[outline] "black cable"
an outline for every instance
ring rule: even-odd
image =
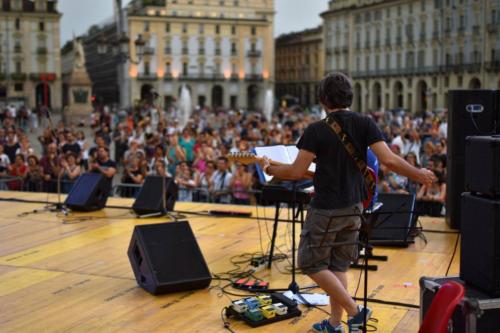
[[[360,269],[359,275],[358,278],[357,286],[354,294],[354,298],[356,298],[360,285],[361,280],[364,272],[364,269]],[[363,265],[364,268],[364,266],[368,256],[367,250],[365,248],[365,253],[363,262],[362,266]]]
[[[460,236],[459,232],[457,235],[457,237],[455,243],[453,252],[449,263],[447,268],[445,276],[448,276],[449,272],[449,271],[454,260],[454,258],[456,254],[459,242]]]
[[[234,333],[236,332],[232,330],[230,326],[232,325],[224,318],[224,316],[225,314],[227,319],[227,309],[225,306],[221,311],[221,321],[222,319],[224,329],[227,330],[232,333]]]
[[[368,298],[368,302],[370,303],[374,303],[388,305],[398,306],[402,307],[419,309],[421,307],[420,306],[408,303],[397,302],[391,301],[379,300],[381,299]],[[363,301],[363,298],[355,297],[354,299],[357,301]]]

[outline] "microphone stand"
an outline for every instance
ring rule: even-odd
[[[57,177],[57,185],[56,183],[57,191],[57,202],[56,204],[52,204],[53,208],[49,210],[52,212],[61,212],[67,215],[67,212],[64,205],[61,201],[61,170],[59,170],[59,160],[58,156],[62,153],[62,151],[58,145],[57,141],[57,137],[49,110],[47,108],[47,117],[49,124],[50,129],[53,137],[57,146],[56,161],[57,168],[56,168],[58,172]]]

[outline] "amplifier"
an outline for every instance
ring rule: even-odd
[[[500,195],[500,135],[495,135],[491,136],[471,136],[466,138],[465,156],[465,190],[471,192],[476,192],[489,195]]]

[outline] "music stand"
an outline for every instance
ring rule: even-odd
[[[382,255],[373,255],[373,245],[368,248],[364,248],[364,246],[360,246],[358,250],[358,260],[354,263],[350,265],[350,268],[355,269],[365,269],[364,264],[359,264],[359,258],[369,258],[370,260],[383,261],[388,261],[388,256]],[[372,208],[366,211],[367,214],[378,211],[383,205],[382,201],[374,203]],[[375,265],[368,265],[368,270],[373,271],[377,271],[379,266]],[[370,238],[373,228],[376,228],[375,222],[378,220],[374,220],[372,223],[372,230],[370,230]],[[362,249],[364,249],[364,254],[360,254]]]

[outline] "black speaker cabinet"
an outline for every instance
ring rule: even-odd
[[[109,184],[103,175],[96,173],[85,173],[81,175],[73,186],[64,203],[65,206],[75,211],[93,211],[102,209],[105,207],[109,193]]]
[[[408,246],[410,239],[410,232],[415,222],[415,215],[413,212],[415,209],[415,195],[407,194],[385,193],[378,194],[378,201],[384,204],[379,210],[379,215],[371,235],[371,243],[375,245],[402,246]]]
[[[136,225],[128,249],[128,256],[138,285],[154,295],[189,290],[199,289],[208,287],[211,281],[211,275],[188,221],[143,225]]]
[[[493,295],[500,296],[500,201],[467,193],[464,193],[462,197],[462,211],[461,248],[460,277],[469,284]]]
[[[497,133],[498,129],[496,126],[499,111],[497,105],[498,95],[496,91],[490,90],[451,90],[448,95],[448,142],[447,153],[448,157],[447,166],[446,221],[451,228],[460,229],[461,195],[465,190],[465,140],[467,136],[482,135],[489,135]]]
[[[466,191],[479,193],[494,196],[500,195],[500,135],[492,136],[477,136],[467,137],[466,142],[465,175],[465,187]]]
[[[166,213],[168,211],[173,211],[175,203],[177,199],[178,191],[178,187],[172,178],[165,178],[158,176],[147,176],[132,207],[133,211],[140,216],[145,215]],[[165,193],[165,204],[162,198],[162,193]],[[166,188],[167,189],[163,190],[163,184],[165,180]],[[164,203],[166,208],[164,210]]]

